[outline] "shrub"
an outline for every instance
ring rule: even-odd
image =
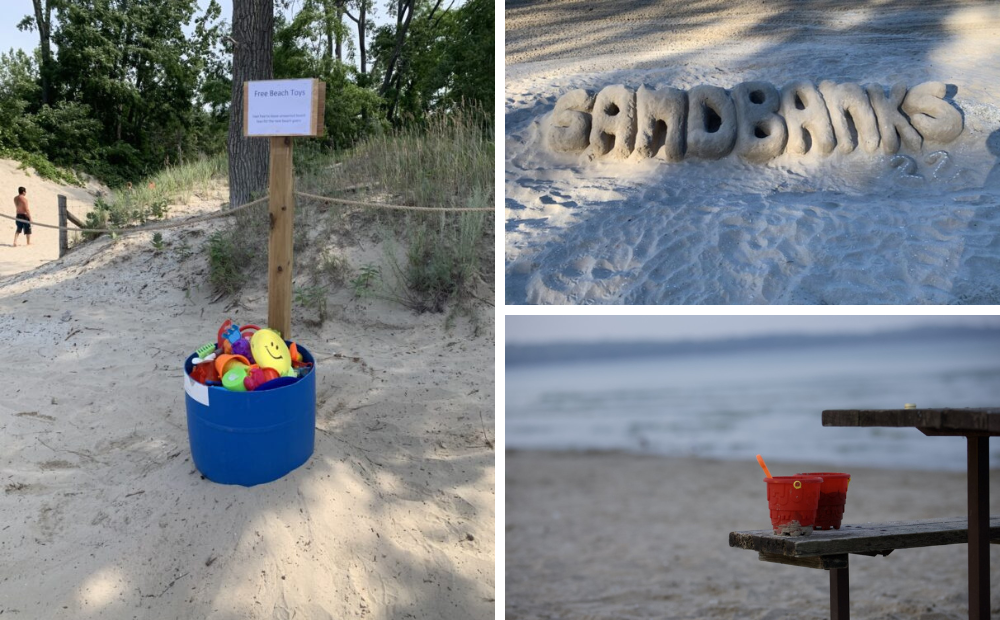
[[[251,257],[245,246],[238,242],[233,230],[214,232],[209,238],[209,281],[217,291],[230,295],[234,294],[241,290],[248,279],[244,268]]]

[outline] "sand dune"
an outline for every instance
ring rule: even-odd
[[[154,250],[150,233],[100,239],[43,266],[0,278],[0,334],[6,345],[5,393],[0,409],[0,613],[13,618],[455,618],[493,618],[494,574],[494,462],[493,439],[494,381],[492,308],[481,308],[478,325],[459,317],[450,328],[442,315],[417,315],[391,302],[355,300],[348,286],[328,297],[330,318],[319,328],[306,310],[295,309],[292,335],[317,357],[317,427],[315,453],[307,464],[278,481],[253,488],[219,485],[202,478],[192,464],[188,444],[182,376],[184,358],[212,335],[225,318],[264,324],[267,313],[267,294],[258,284],[233,304],[218,298],[207,284],[206,238],[224,222],[217,220],[194,228],[164,231],[164,250]],[[174,214],[210,212],[226,201],[223,187],[170,210]],[[38,198],[37,220],[49,219],[48,201]],[[38,233],[39,261],[44,255],[48,233]],[[23,248],[0,247],[7,256]]]
[[[13,217],[16,213],[13,201],[20,187],[25,186],[33,221],[58,226],[58,194],[66,196],[69,211],[82,220],[93,205],[98,192],[108,191],[96,182],[90,181],[86,187],[65,186],[39,177],[30,169],[21,170],[18,162],[0,159],[0,187],[5,191],[0,203],[0,213]],[[16,222],[0,217],[0,276],[15,273],[39,266],[58,257],[59,231],[35,226],[32,230],[31,247],[27,246],[24,235],[19,236],[17,249],[12,246],[16,229]]]

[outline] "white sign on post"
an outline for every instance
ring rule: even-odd
[[[317,136],[323,133],[323,111],[325,99],[325,85],[316,79],[293,79],[288,80],[250,81],[244,83],[244,132],[246,137],[287,136]]]

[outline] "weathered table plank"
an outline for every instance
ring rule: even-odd
[[[978,434],[993,435],[1000,435],[1000,408],[954,408],[932,409],[921,409],[853,410],[827,410],[822,413],[822,426],[885,427],[914,427],[930,435],[974,435]]]
[[[731,547],[755,550],[761,553],[795,558],[804,557],[853,553],[858,554],[868,554],[908,548],[964,543],[968,541],[967,519],[962,518],[845,525],[839,530],[814,531],[811,536],[791,537],[774,535],[772,530],[730,532],[729,541]],[[991,517],[989,532],[989,539],[1000,541],[1000,517]]]

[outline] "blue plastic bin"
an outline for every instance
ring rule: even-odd
[[[218,483],[251,486],[276,480],[305,463],[314,452],[316,365],[294,384],[266,391],[234,392],[221,387],[201,385],[190,378],[194,353],[185,362],[185,397],[191,453],[196,466],[206,478]],[[304,361],[314,363],[314,358],[307,349],[297,345]]]

